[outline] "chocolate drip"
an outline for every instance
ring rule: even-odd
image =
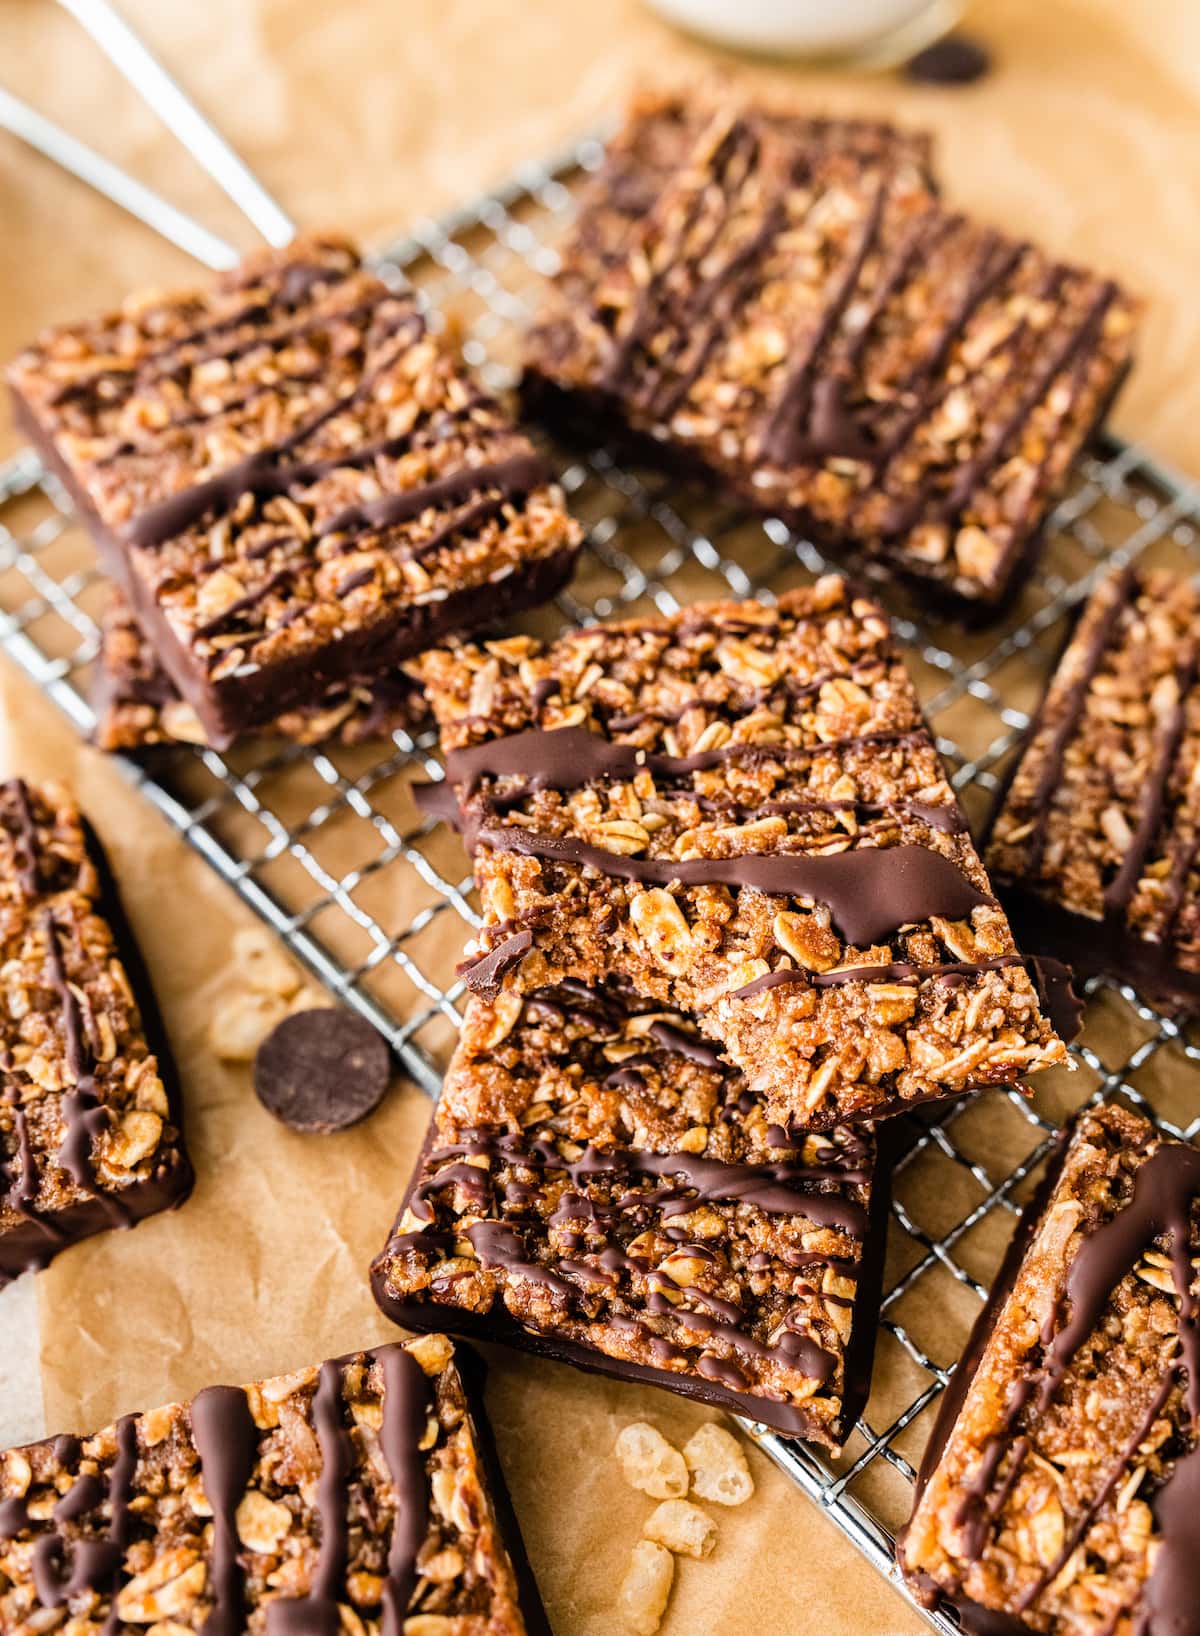
[[[296,569],[284,566],[270,575],[263,583],[236,599],[218,614],[195,628],[195,635],[200,638],[206,638],[219,632],[228,624],[239,619],[241,615],[252,610],[277,590],[288,584],[295,577]]]
[[[322,1461],[316,1504],[320,1528],[319,1554],[309,1593],[305,1597],[280,1599],[267,1606],[266,1636],[338,1636],[340,1629],[338,1599],[345,1573],[349,1545],[348,1487],[353,1465],[353,1446],[343,1420],[341,1364],[331,1361],[322,1365],[312,1405],[312,1414]]]
[[[667,1051],[680,1055],[702,1067],[721,1072],[725,1071],[726,1065],[718,1052],[695,1035],[665,1022],[658,1021],[651,1025],[650,1034],[657,1044]]]
[[[9,1178],[9,1185],[2,1202],[24,1219],[38,1226],[49,1241],[58,1242],[65,1237],[62,1228],[49,1217],[43,1216],[36,1207],[40,1179],[25,1110],[15,1100],[14,1090],[12,1115],[16,1143],[15,1166],[6,1167]]]
[[[36,825],[31,806],[28,788],[24,780],[18,778],[9,781],[4,787],[4,793],[11,801],[17,826],[17,835],[14,847],[14,861],[20,886],[28,898],[37,898],[40,888],[38,865],[40,854]]]
[[[320,538],[339,533],[384,530],[419,516],[423,511],[467,498],[491,487],[499,489],[505,498],[516,498],[549,481],[547,469],[541,458],[533,453],[494,463],[462,468],[417,487],[346,507],[318,527],[317,533]]]
[[[1049,956],[1028,956],[1025,960],[1026,967],[1035,983],[1042,1008],[1056,1034],[1066,1043],[1072,1042],[1081,1032],[1084,1005],[1074,986],[1074,974],[1070,967]]]
[[[213,1541],[210,1582],[213,1605],[201,1629],[201,1636],[239,1636],[244,1628],[243,1572],[239,1562],[240,1541],[236,1513],[253,1473],[258,1447],[258,1432],[243,1389],[217,1386],[200,1392],[191,1405],[192,1436],[200,1463],[200,1475],[213,1518]]]
[[[404,1620],[417,1578],[417,1559],[428,1532],[429,1514],[425,1461],[421,1449],[431,1405],[431,1390],[420,1364],[401,1346],[397,1345],[372,1353],[382,1368],[384,1388],[380,1445],[394,1489],[396,1509],[387,1561],[388,1573],[383,1592],[383,1636],[402,1636]]]
[[[0,1541],[7,1541],[15,1538],[32,1524],[23,1497],[10,1497],[0,1501]]]
[[[103,1485],[98,1477],[90,1474],[84,1474],[77,1477],[71,1488],[53,1507],[52,1519],[57,1525],[75,1521],[98,1506],[103,1496]]]
[[[747,999],[778,986],[800,985],[815,987],[833,987],[855,982],[880,982],[934,979],[951,976],[974,976],[993,970],[1027,964],[1025,958],[1016,954],[991,958],[980,962],[957,962],[926,965],[917,965],[905,962],[876,965],[855,966],[819,973],[799,968],[787,968],[769,972],[732,992],[730,998]]]
[[[952,920],[967,919],[975,908],[992,903],[947,857],[925,848],[909,845],[813,855],[794,853],[756,854],[679,861],[623,856],[568,836],[542,835],[515,826],[480,829],[477,842],[493,849],[596,870],[603,875],[660,887],[720,884],[826,904],[848,943],[866,946],[884,942],[903,926],[923,923],[936,916]]]
[[[459,1183],[478,1193],[490,1183],[488,1175],[473,1164],[452,1164],[444,1169],[448,1160],[485,1156],[518,1166],[566,1173],[577,1187],[593,1176],[645,1175],[667,1179],[668,1185],[653,1193],[628,1195],[628,1206],[659,1206],[664,1220],[688,1213],[703,1202],[744,1203],[767,1214],[797,1215],[857,1239],[866,1237],[867,1213],[852,1200],[836,1193],[802,1190],[798,1184],[813,1179],[805,1166],[785,1161],[763,1165],[733,1164],[684,1153],[656,1153],[638,1149],[600,1150],[590,1145],[579,1160],[567,1161],[548,1140],[523,1143],[519,1137],[501,1136],[494,1138],[470,1138],[430,1153],[429,1172],[409,1200],[415,1214],[431,1221],[434,1217],[424,1199],[445,1185]],[[611,1207],[622,1214],[624,1199]]]
[[[1102,665],[1107,647],[1129,602],[1136,593],[1137,576],[1133,566],[1126,566],[1112,583],[1111,600],[1093,629],[1081,656],[1078,673],[1071,687],[1062,716],[1043,748],[1041,770],[1028,802],[1034,828],[1029,838],[1027,872],[1032,879],[1039,873],[1046,840],[1046,823],[1055,790],[1059,787],[1066,748],[1078,727],[1086,707],[1090,686]]]
[[[847,747],[905,742],[924,735],[923,729],[861,735],[804,746],[734,744],[682,757],[666,755],[621,742],[613,742],[583,727],[534,729],[451,751],[446,758],[446,778],[469,796],[484,778],[527,777],[527,790],[573,790],[606,778],[630,781],[642,770],[670,779],[712,770],[732,762],[777,761],[787,763]]]
[[[524,930],[509,937],[489,951],[461,963],[455,969],[474,993],[493,994],[499,987],[506,972],[519,963],[532,946],[534,938],[529,930]]]

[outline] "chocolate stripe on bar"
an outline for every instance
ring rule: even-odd
[[[417,1577],[417,1558],[428,1531],[429,1516],[426,1471],[421,1449],[431,1405],[431,1390],[421,1366],[403,1347],[391,1346],[372,1353],[383,1373],[383,1404],[379,1443],[394,1489],[396,1508],[387,1560],[387,1576],[383,1589],[383,1636],[402,1636],[405,1617]]]
[[[1177,698],[1168,718],[1156,735],[1156,747],[1153,760],[1145,781],[1145,793],[1140,814],[1127,852],[1118,871],[1103,893],[1107,913],[1122,914],[1127,907],[1140,879],[1147,852],[1158,830],[1165,810],[1169,777],[1183,739],[1186,722],[1186,699],[1196,677],[1197,655],[1194,649],[1177,668],[1175,676]]]
[[[29,1130],[27,1113],[17,1100],[19,1094],[14,1087],[5,1087],[0,1100],[11,1103],[15,1149],[11,1160],[0,1169],[8,1180],[8,1186],[0,1201],[15,1213],[40,1229],[50,1245],[65,1242],[66,1234],[53,1219],[42,1215],[35,1205],[41,1183]]]
[[[137,514],[124,530],[124,539],[133,548],[154,549],[210,517],[227,513],[245,494],[265,498],[288,494],[293,487],[313,483],[337,469],[357,467],[379,456],[398,456],[412,446],[415,430],[353,450],[340,451],[338,455],[307,462],[286,462],[282,458],[316,433],[326,422],[353,407],[379,375],[396,361],[391,357],[365,372],[352,390],[341,395],[291,433],[282,443],[257,451],[209,479],[193,485]],[[404,322],[389,333],[386,339],[400,337],[405,346],[414,338],[405,332],[415,324],[419,334],[421,322],[408,313]]]
[[[928,737],[923,726],[903,731],[859,735],[801,746],[769,744],[733,744],[680,757],[639,748],[632,744],[610,741],[582,726],[553,729],[532,729],[451,751],[445,759],[446,778],[470,795],[483,779],[528,775],[528,789],[574,790],[605,777],[629,782],[642,770],[668,778],[684,777],[736,761],[775,760],[786,763],[842,749],[865,745],[901,743]]]
[[[877,240],[883,221],[889,191],[886,179],[879,183],[853,254],[825,300],[824,309],[805,350],[786,375],[775,404],[766,412],[760,447],[763,458],[778,465],[789,465],[801,460],[840,455],[850,458],[868,458],[870,451],[842,402],[843,383],[835,376],[812,383],[819,359],[835,332]]]
[[[870,966],[853,966],[825,972],[814,972],[799,968],[786,968],[766,973],[731,993],[730,998],[747,999],[778,986],[799,985],[815,987],[835,987],[854,982],[876,982],[977,975],[993,970],[1025,965],[1024,957],[1014,954],[976,962],[961,962],[934,964],[922,966],[904,962]]]
[[[544,461],[536,454],[526,454],[492,464],[463,468],[415,488],[345,508],[319,526],[316,534],[322,538],[335,533],[383,530],[419,516],[422,511],[471,496],[491,487],[498,488],[502,494],[511,498],[524,494],[548,481],[549,475]]]
[[[954,482],[936,514],[939,521],[951,522],[968,502],[972,495],[1000,462],[1008,446],[1049,391],[1055,380],[1096,337],[1105,314],[1118,294],[1115,283],[1104,281],[1078,325],[1041,368],[1035,371],[1030,385],[1011,414],[973,458],[959,466]]]
[[[349,1548],[349,1481],[354,1465],[353,1447],[344,1423],[342,1400],[342,1367],[337,1361],[323,1363],[311,1408],[322,1462],[317,1488],[316,1509],[320,1525],[319,1554],[310,1592],[305,1597],[280,1599],[267,1605],[266,1636],[339,1636],[341,1622],[338,1608]]]
[[[593,869],[605,875],[662,887],[720,884],[825,903],[848,943],[863,946],[884,942],[902,926],[922,924],[935,916],[957,921],[968,918],[975,908],[995,902],[976,888],[951,860],[923,847],[864,848],[830,855],[744,854],[725,859],[663,860],[619,855],[573,838],[537,834],[515,827],[480,829],[477,843],[495,849]]]
[[[661,1205],[664,1219],[691,1212],[701,1202],[743,1202],[769,1215],[801,1215],[819,1225],[834,1228],[861,1240],[867,1232],[867,1213],[851,1200],[830,1193],[801,1191],[795,1184],[812,1179],[804,1165],[785,1162],[769,1165],[732,1164],[684,1153],[661,1154],[637,1149],[599,1150],[590,1145],[580,1159],[568,1162],[549,1141],[521,1142],[519,1138],[502,1136],[495,1138],[468,1139],[436,1150],[429,1155],[429,1164],[484,1156],[533,1169],[564,1171],[575,1185],[585,1185],[589,1176],[638,1174],[676,1180],[680,1185],[669,1185],[655,1194],[630,1196],[629,1206]],[[428,1194],[454,1182],[474,1191],[489,1183],[489,1174],[468,1163],[454,1164],[425,1178],[411,1195],[411,1208],[420,1218],[434,1219],[425,1201]],[[622,1202],[605,1207],[621,1214]]]
[[[787,1327],[771,1347],[766,1345],[734,1323],[688,1309],[686,1316],[687,1327],[718,1337],[743,1354],[766,1361],[781,1356],[807,1376],[824,1386],[836,1371],[837,1360],[815,1342]],[[566,1302],[575,1303],[582,1293],[576,1284],[540,1263],[529,1258],[517,1228],[508,1222],[483,1221],[471,1225],[465,1230],[484,1267],[498,1267],[538,1283]],[[742,1393],[748,1384],[740,1372],[722,1360],[706,1356],[697,1361],[698,1372]],[[662,1295],[651,1294],[647,1304],[649,1312],[678,1318],[679,1310]]]
[[[865,820],[907,815],[942,833],[953,834],[967,833],[969,827],[960,807],[955,803],[933,803],[903,798],[898,800],[873,802],[844,800],[788,799],[769,801],[753,808],[704,796],[691,796],[702,810],[726,815],[738,823],[751,822],[765,815],[800,816],[818,812],[832,814],[846,812]]]
[[[1027,872],[1032,879],[1038,875],[1046,841],[1046,826],[1053,794],[1059,783],[1067,745],[1075,734],[1086,708],[1090,686],[1102,665],[1108,645],[1128,604],[1136,593],[1138,581],[1134,567],[1128,564],[1112,582],[1111,600],[1087,640],[1077,674],[1067,690],[1066,705],[1061,719],[1042,748],[1042,767],[1029,800],[1034,828],[1029,837]]]
[[[244,1629],[244,1580],[239,1558],[241,1547],[236,1514],[253,1472],[258,1446],[258,1432],[244,1390],[219,1386],[200,1391],[191,1406],[192,1435],[200,1463],[201,1482],[213,1517],[213,1540],[209,1584],[213,1605],[202,1627],[202,1636],[239,1636]]]

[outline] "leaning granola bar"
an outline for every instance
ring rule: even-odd
[[[1065,1048],[1047,1022],[975,851],[882,611],[834,576],[767,607],[753,603],[696,604],[675,615],[573,631],[545,649],[527,638],[436,651],[413,663],[440,723],[448,783],[475,859],[485,918],[464,973],[473,988],[527,992],[567,976],[589,982],[620,973],[639,991],[690,1014],[768,1100],[770,1118],[821,1128],[1019,1077],[1065,1058]]]
[[[652,459],[703,475],[721,490],[872,566],[901,572],[963,613],[988,616],[1015,590],[1078,452],[1103,416],[1129,365],[1137,308],[1115,284],[976,223],[938,203],[910,147],[797,140],[796,129],[730,97],[710,112],[666,181],[655,175],[641,230],[624,246],[612,223],[623,215],[639,122],[617,139],[609,200],[603,174],[574,228],[526,353],[526,397],[533,408],[594,438],[597,422],[634,435]]]
[[[1166,1005],[1195,1010],[1200,1003],[1200,597],[1191,581],[1131,566],[1101,583],[1085,607],[1015,764],[991,824],[986,860],[1027,946],[1059,953],[1086,972],[1109,972]]]
[[[478,1359],[441,1336],[428,1337],[359,1353],[242,1388],[213,1386],[191,1401],[125,1417],[89,1438],[59,1437],[0,1454],[0,1628],[9,1636],[34,1636],[57,1628],[78,1636],[144,1628],[163,1636],[231,1636],[243,1630],[269,1636],[526,1636],[548,1636],[549,1630],[507,1502],[482,1410]]]
[[[1196,1442],[1200,1395],[1196,1283],[1200,1151],[1160,1137],[1148,1121],[1115,1104],[1081,1114],[1059,1147],[1042,1189],[1025,1214],[1006,1263],[946,1397],[921,1476],[917,1504],[899,1549],[904,1572],[926,1602],[947,1601],[970,1631],[1168,1636],[1194,1628],[1199,1466]]]
[[[214,745],[321,700],[333,686],[368,682],[442,634],[496,619],[547,597],[568,577],[579,535],[531,442],[466,376],[444,339],[434,336],[413,294],[390,291],[340,238],[303,238],[284,250],[260,252],[203,293],[137,295],[109,317],[50,331],[7,372],[19,420],[66,484],[163,665]]]
[[[700,1036],[690,1021],[612,981],[591,988],[570,980],[524,997],[506,990],[491,1001],[473,998],[423,1153],[391,1236],[373,1269],[373,1286],[382,1309],[403,1325],[471,1333],[732,1408],[783,1431],[836,1447],[846,1437],[866,1396],[876,1326],[887,1190],[869,1131],[842,1127],[819,1135],[770,1125],[761,1100]]]
[[[185,1199],[193,1179],[182,1136],[178,1086],[152,993],[97,841],[73,804],[60,792],[14,780],[0,786],[0,972],[5,990],[0,1020],[0,1285],[47,1262],[69,1244],[109,1227],[124,1227]]]

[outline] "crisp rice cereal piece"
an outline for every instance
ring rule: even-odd
[[[670,1551],[648,1539],[641,1539],[634,1547],[628,1571],[620,1589],[619,1606],[626,1627],[638,1636],[653,1636],[659,1627],[669,1599],[675,1570],[674,1558]]]
[[[275,938],[263,927],[242,927],[236,933],[234,939],[234,960],[240,974],[251,989],[260,993],[275,994],[287,999],[300,987],[301,977],[296,968],[280,948]]]
[[[219,1005],[212,1017],[209,1030],[210,1043],[218,1056],[226,1061],[251,1061],[260,1045],[287,1013],[287,1005],[279,995],[244,992],[228,995]]]
[[[683,1457],[692,1476],[693,1491],[701,1498],[729,1506],[741,1505],[754,1493],[754,1485],[744,1453],[734,1436],[719,1425],[710,1422],[701,1426],[684,1446]]]
[[[681,1499],[688,1491],[688,1471],[682,1454],[654,1427],[644,1422],[634,1422],[624,1427],[616,1440],[615,1451],[625,1479],[634,1487],[656,1499]]]
[[[644,1537],[664,1546],[675,1553],[697,1558],[707,1557],[713,1550],[717,1537],[716,1523],[690,1501],[672,1499],[660,1503],[646,1521],[643,1528]]]

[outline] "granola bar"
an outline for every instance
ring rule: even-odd
[[[259,252],[203,292],[135,295],[116,314],[46,333],[8,369],[18,420],[65,482],[167,673],[216,747],[289,711],[316,705],[334,687],[369,681],[444,633],[489,621],[548,597],[569,574],[579,535],[532,444],[466,376],[445,341],[432,333],[414,295],[390,291],[340,238],[305,238],[283,250]]]
[[[93,740],[101,750],[131,752],[168,744],[207,745],[207,740],[196,712],[182,700],[120,593],[114,590],[101,621],[101,645],[91,685],[91,700],[96,718]],[[419,726],[425,713],[420,695],[404,673],[397,671],[361,684],[338,684],[319,703],[286,713],[260,729],[264,735],[306,745],[332,741],[347,748]]]
[[[765,606],[755,603],[696,604],[674,615],[572,631],[547,648],[525,638],[437,650],[412,664],[439,721],[448,779],[474,858],[485,918],[464,973],[473,988],[527,992],[567,976],[591,983],[621,974],[640,992],[690,1014],[768,1100],[768,1117],[814,1129],[894,1112],[915,1102],[1014,1080],[1065,1057],[996,903],[881,609],[836,576]]]
[[[1101,583],[1084,608],[993,817],[986,852],[988,866],[1027,945],[1059,953],[1087,972],[1106,972],[1139,987],[1150,999],[1191,1011],[1200,1005],[1200,595],[1191,581],[1131,566]]]
[[[702,87],[686,91],[642,88],[631,98],[622,125],[607,144],[601,171],[581,194],[576,232],[587,254],[576,252],[562,272],[560,285],[585,299],[598,267],[615,268],[625,261],[657,199],[686,162],[725,100],[719,88]],[[790,106],[756,102],[754,113],[761,124],[795,147],[798,155],[824,152],[845,154],[865,166],[894,166],[924,177],[931,190],[932,143],[928,133],[901,129],[879,120],[814,116],[800,113]]]
[[[744,1413],[786,1433],[838,1447],[865,1399],[875,1334],[887,1192],[870,1131],[840,1127],[828,1133],[798,1132],[769,1123],[761,1096],[703,1040],[692,1022],[612,980],[592,988],[570,980],[523,997],[511,991],[469,1001],[461,1037],[430,1132],[391,1237],[372,1269],[373,1287],[383,1311],[410,1328],[444,1328],[508,1342],[585,1367],[651,1383]]]
[[[88,1438],[59,1437],[0,1454],[0,1628],[9,1636],[30,1636],[60,1628],[74,1636],[143,1628],[164,1636],[231,1636],[244,1631],[274,1636],[548,1636],[549,1630],[504,1491],[483,1413],[478,1359],[439,1335],[351,1355],[242,1388],[215,1386],[193,1399],[124,1418]]]
[[[124,1227],[185,1199],[193,1182],[181,1128],[178,1086],[154,998],[96,838],[67,797],[53,788],[34,789],[18,779],[0,786],[0,974],[5,1000],[0,1015],[0,1285],[43,1265],[66,1246],[108,1227]]]
[[[1195,1289],[1200,1151],[1160,1137],[1148,1121],[1115,1104],[1081,1114],[1060,1145],[1045,1183],[1024,1217],[1004,1268],[946,1397],[921,1476],[915,1512],[900,1544],[900,1562],[911,1584],[928,1603],[947,1601],[970,1631],[1164,1636],[1194,1628],[1200,1367]]]
[[[533,410],[594,438],[597,422],[632,435],[650,459],[700,474],[742,504],[779,517],[836,552],[849,549],[874,571],[899,571],[965,614],[991,616],[1018,586],[1076,456],[1103,416],[1130,363],[1136,306],[1112,281],[1056,261],[1025,241],[1011,239],[939,204],[912,147],[805,141],[755,108],[729,99],[713,110],[665,181],[656,173],[641,228],[622,252],[611,218],[622,214],[638,127],[618,138],[611,179],[602,175],[571,237],[526,351],[526,397]]]

